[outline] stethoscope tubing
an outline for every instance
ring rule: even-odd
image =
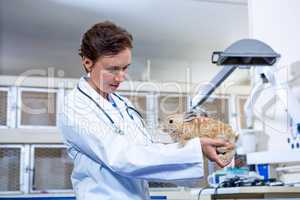
[[[93,102],[102,112],[110,122],[118,134],[120,134],[124,135],[123,131],[119,128],[116,125],[114,121],[104,109],[90,96],[86,93],[77,85],[77,88],[80,93],[81,93]],[[130,106],[119,96],[114,93],[111,93],[115,96],[121,101],[125,104],[126,108],[126,111],[128,115],[131,119],[131,120],[135,121],[133,115],[129,113],[129,109],[133,110],[136,114],[137,113],[141,121],[143,126],[145,126],[145,124],[143,120],[142,119],[142,115],[134,108]]]
[[[134,119],[134,118],[132,114],[130,114],[129,109],[132,110],[137,114],[138,114],[139,118],[140,118],[143,125],[144,127],[145,125],[145,124],[142,119],[143,119],[143,118],[140,112],[133,107],[128,105],[124,100],[125,99],[123,99],[118,95],[114,93],[112,93],[113,95],[117,97],[120,101],[124,102],[126,109],[126,111],[129,116],[133,121]]]

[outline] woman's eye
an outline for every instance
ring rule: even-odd
[[[111,73],[115,73],[119,72],[119,69],[117,68],[111,68],[106,70]]]
[[[114,68],[109,69],[112,71],[119,71],[119,68],[116,67]]]
[[[169,121],[170,124],[173,123],[173,120],[172,119],[170,120]]]
[[[122,68],[118,67],[113,67],[108,69],[108,71],[113,73],[114,72],[115,73],[121,71],[126,71],[128,68],[128,66]]]

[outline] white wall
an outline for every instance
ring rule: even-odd
[[[210,64],[210,57],[213,50],[222,50],[236,40],[247,37],[248,30],[247,5],[243,3],[225,3],[212,1],[176,0],[148,0],[140,1],[136,0],[128,1],[119,0],[101,1],[93,1],[67,0],[63,1],[49,0],[38,1],[32,0],[21,1],[17,0],[0,0],[0,25],[1,29],[0,36],[0,74],[17,76],[28,70],[39,69],[47,72],[48,68],[54,68],[57,76],[57,70],[64,70],[64,77],[77,78],[83,74],[78,53],[81,35],[95,22],[108,19],[113,21],[129,30],[134,36],[133,62],[129,72],[132,79],[141,80],[146,68],[146,60],[150,59],[152,63],[151,78],[158,81],[170,81],[174,80],[185,81],[184,73],[186,66],[193,65],[193,81],[197,82],[210,80],[218,69]],[[180,13],[178,16],[173,13]]]
[[[2,51],[1,54],[0,74],[5,75],[19,75],[30,72],[30,70],[44,70],[46,73],[49,68],[54,68],[55,72],[54,76],[57,76],[58,71],[60,70],[64,71],[64,77],[73,78],[77,78],[84,74],[78,54],[79,44],[79,35],[78,37],[78,41],[62,41],[51,38],[46,39],[37,37],[34,38],[30,35],[14,34],[3,32],[1,46]],[[215,50],[224,50],[225,47],[221,45],[215,49],[208,48],[206,53],[200,53],[198,59],[178,58],[172,57],[174,56],[164,58],[152,57],[136,57],[136,49],[133,49],[133,61],[129,71],[130,78],[133,80],[143,80],[143,74],[145,74],[147,70],[147,60],[150,60],[150,79],[156,81],[167,81],[190,82],[196,83],[209,81],[221,68],[210,63],[211,52]],[[243,82],[248,79],[248,70],[241,70],[234,75],[229,78],[238,83]],[[190,74],[188,79],[188,73]],[[239,38],[234,39],[238,40]]]
[[[31,35],[15,34],[4,32],[1,33],[2,41],[1,39],[0,66],[0,74],[5,75],[20,75],[30,72],[30,70],[44,70],[46,73],[50,67],[55,69],[55,76],[57,76],[57,72],[60,70],[64,71],[64,77],[73,78],[78,78],[85,73],[81,65],[81,60],[78,51],[80,44],[80,36],[78,36],[78,41],[62,41],[51,38],[47,38],[32,37]],[[130,70],[130,75],[136,80],[141,79],[141,75],[146,66],[145,60],[134,57],[131,69]],[[36,76],[38,74],[32,74]]]
[[[278,73],[278,80],[283,81],[283,82],[291,79],[300,72],[300,36],[300,25],[299,27],[300,19],[300,0],[249,0],[249,28],[251,37],[264,41],[268,44],[277,52],[281,54],[281,59],[277,65]],[[290,149],[290,145],[288,145],[287,140],[289,130],[287,122],[287,116],[282,102],[274,99],[270,90],[265,90],[259,100],[260,102],[255,107],[255,112],[259,119],[256,122],[256,128],[263,128],[266,134],[261,134],[259,138],[259,150],[275,150]],[[299,89],[299,81],[295,81],[288,84],[297,92],[298,97],[300,96]],[[300,110],[300,108],[291,108],[296,109]]]

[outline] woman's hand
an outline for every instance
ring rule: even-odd
[[[235,145],[226,141],[219,139],[204,138],[200,138],[200,141],[203,154],[210,160],[215,162],[222,168],[226,166],[231,162],[225,162],[220,159],[217,153],[217,147],[224,147],[224,148],[229,150],[234,148]]]

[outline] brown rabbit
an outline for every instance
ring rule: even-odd
[[[223,139],[233,144],[237,141],[237,134],[231,127],[231,126],[220,121],[209,118],[204,118],[200,116],[193,115],[187,116],[187,114],[175,114],[167,117],[167,118],[163,124],[163,130],[169,133],[172,138],[175,142],[179,142],[183,146],[190,138],[200,137],[216,138]],[[218,156],[219,154],[220,159],[226,162],[231,161],[235,153],[235,149],[230,149],[230,150],[222,148],[217,148]]]

